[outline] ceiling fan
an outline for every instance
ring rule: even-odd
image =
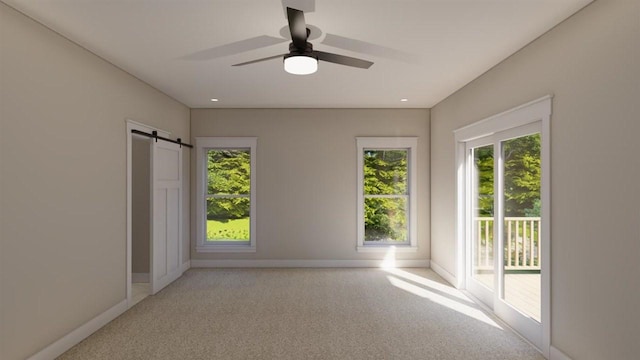
[[[373,65],[373,62],[352,57],[321,51],[313,50],[312,44],[307,41],[311,32],[305,23],[304,12],[300,10],[288,7],[286,9],[290,32],[292,41],[289,46],[289,53],[281,54],[232,65],[235,66],[243,66],[282,57],[284,62],[284,69],[289,73],[299,75],[307,75],[316,72],[318,67],[318,61],[324,61],[342,65],[365,69],[367,69]]]

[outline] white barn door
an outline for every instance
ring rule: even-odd
[[[153,175],[152,182],[153,186],[152,205],[152,226],[151,257],[153,263],[151,269],[151,294],[155,294],[182,275],[181,267],[182,257],[182,248],[180,238],[182,231],[182,151],[180,145],[163,141],[154,141],[152,147],[152,171]]]

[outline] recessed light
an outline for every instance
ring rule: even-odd
[[[399,100],[402,102],[408,102],[408,99],[407,98],[403,98]]]
[[[216,98],[211,98],[213,99],[209,99],[213,102],[217,102],[220,100]]]

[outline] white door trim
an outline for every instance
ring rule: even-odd
[[[171,133],[130,119],[125,119],[126,128],[127,150],[126,160],[127,168],[127,199],[126,222],[127,235],[126,244],[126,292],[127,308],[131,307],[133,303],[131,284],[132,284],[132,268],[131,264],[132,258],[132,145],[133,137],[138,135],[132,134],[131,130],[137,130],[150,133],[153,131],[157,131],[159,136],[169,137]],[[153,261],[152,257],[149,261]]]

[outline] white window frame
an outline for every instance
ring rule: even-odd
[[[394,247],[396,252],[416,252],[418,248],[417,239],[417,137],[356,137],[357,151],[357,244],[356,248],[357,252],[387,252],[390,247]],[[364,158],[363,154],[366,149],[377,150],[407,150],[408,158],[407,164],[408,198],[408,241],[402,244],[386,243],[371,243],[364,240],[365,231],[364,216]]]
[[[196,252],[256,252],[256,159],[257,137],[195,137],[196,163]],[[250,239],[248,243],[246,242],[239,244],[228,242],[206,242],[206,201],[207,195],[206,191],[207,187],[207,151],[213,149],[235,149],[250,149],[250,168],[251,166],[250,179],[251,184],[250,193]]]

